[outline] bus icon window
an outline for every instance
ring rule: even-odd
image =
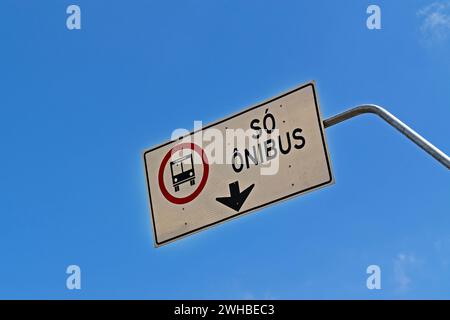
[[[182,157],[170,162],[170,165],[172,181],[175,192],[178,192],[181,184],[189,181],[191,186],[195,184],[195,174],[194,170],[192,153]]]

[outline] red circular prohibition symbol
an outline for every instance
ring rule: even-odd
[[[205,153],[203,149],[196,144],[192,143],[183,143],[176,146],[167,152],[162,161],[159,169],[158,180],[159,186],[162,193],[167,200],[173,203],[178,205],[185,204],[193,200],[200,194],[204,187],[207,181],[209,172],[209,166],[207,158]],[[203,176],[198,186],[194,192],[188,196],[180,198],[174,196],[170,194],[164,184],[163,173],[164,175],[164,169],[171,156],[173,153],[184,149],[189,149],[193,150],[201,157],[203,164]]]

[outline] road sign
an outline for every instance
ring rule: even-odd
[[[315,84],[311,82],[259,104],[179,138],[150,149],[143,154],[152,216],[155,244],[159,246],[274,203],[332,184],[333,178]]]

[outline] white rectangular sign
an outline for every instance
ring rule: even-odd
[[[155,244],[159,246],[263,207],[334,183],[314,81],[311,82],[191,133],[153,148],[144,153],[145,168],[152,216]]]

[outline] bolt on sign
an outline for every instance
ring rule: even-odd
[[[334,183],[315,83],[311,82],[301,86],[181,137],[158,146],[144,152],[144,161],[152,217],[155,245],[159,246],[267,206],[317,189]]]

